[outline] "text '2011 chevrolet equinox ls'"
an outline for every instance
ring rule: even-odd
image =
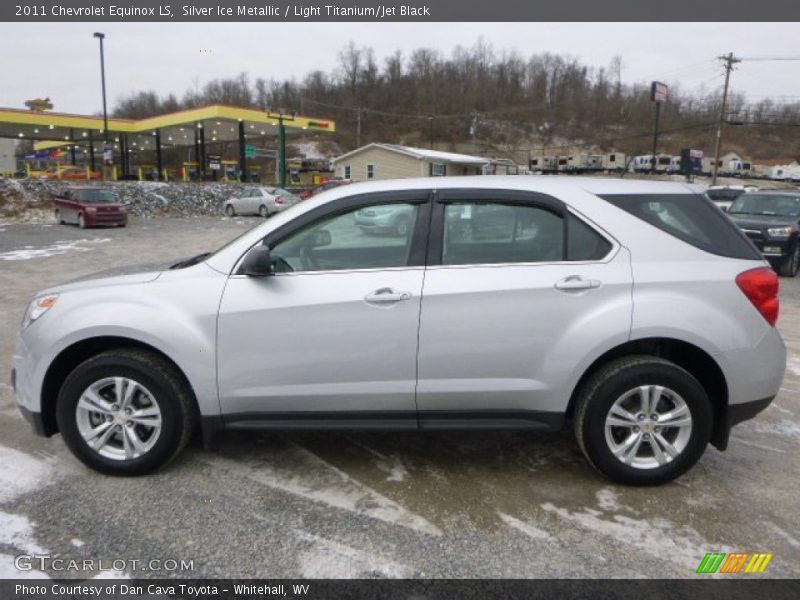
[[[164,270],[77,282],[42,291],[31,303],[24,317],[12,375],[20,408],[41,435],[60,433],[71,450],[87,465],[108,473],[143,474],[175,457],[198,427],[207,443],[218,429],[510,429],[555,430],[572,421],[578,443],[592,465],[611,479],[628,484],[658,484],[680,476],[698,460],[709,442],[724,450],[732,426],[764,409],[780,389],[787,353],[775,325],[778,314],[778,279],[749,240],[710,201],[682,184],[595,179],[490,176],[374,182],[337,188],[290,208],[213,253],[200,255]],[[380,233],[359,226],[359,215],[371,210],[407,215],[409,226]]]

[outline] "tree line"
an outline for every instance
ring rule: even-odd
[[[335,139],[344,151],[372,141],[427,146],[433,141],[438,148],[468,149],[501,155],[505,153],[562,154],[584,148],[604,151],[615,150],[631,154],[650,152],[654,113],[649,82],[626,84],[622,82],[622,57],[616,56],[607,67],[591,67],[570,56],[542,53],[525,58],[513,51],[498,51],[481,39],[471,47],[458,47],[448,57],[437,51],[423,48],[404,54],[399,50],[379,62],[373,49],[350,42],[339,51],[336,68],[330,72],[315,69],[300,80],[279,80],[242,74],[232,78],[215,79],[185,92],[182,96],[140,90],[118,100],[113,112],[117,117],[140,118],[212,103],[221,103],[272,110],[293,111],[337,120]],[[750,104],[742,94],[729,94],[726,116],[725,150],[735,150],[752,159],[786,158],[799,156],[800,102],[780,103],[767,99]],[[721,87],[705,94],[691,94],[674,85],[661,112],[661,151],[675,153],[686,146],[712,151],[721,102]]]

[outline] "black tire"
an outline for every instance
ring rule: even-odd
[[[225,208],[225,213],[228,217],[232,217],[236,216],[235,208],[231,205],[227,205]]]
[[[792,278],[796,276],[800,270],[800,237],[795,241],[792,253],[778,265],[777,271],[780,276]]]
[[[89,359],[78,366],[67,377],[58,394],[56,409],[56,419],[64,441],[77,458],[95,470],[112,475],[139,475],[153,471],[169,463],[186,445],[190,439],[195,425],[195,412],[193,402],[182,378],[175,368],[157,355],[138,349],[119,349],[104,352]],[[119,460],[103,456],[88,446],[79,432],[76,414],[76,408],[82,394],[93,383],[108,377],[128,377],[146,387],[156,399],[161,412],[161,431],[153,446],[144,454],[135,458]]]
[[[579,391],[575,408],[574,430],[579,446],[591,464],[612,481],[628,485],[659,485],[675,479],[692,467],[703,454],[710,438],[713,420],[713,415],[710,401],[702,385],[688,372],[672,362],[652,356],[638,355],[615,360],[602,367],[586,381]],[[605,425],[609,412],[616,400],[631,390],[644,385],[654,385],[663,386],[679,394],[689,409],[692,421],[691,432],[685,448],[668,463],[652,468],[640,468],[624,463],[614,455],[606,440]]]
[[[266,206],[262,204],[259,208],[259,215],[264,218],[270,217],[269,216],[269,212]]]
[[[80,229],[86,229],[86,225],[85,218],[83,214],[84,213],[79,213],[78,218],[78,225]]]
[[[55,215],[55,219],[58,224],[63,225],[65,224],[65,220],[61,217],[61,214],[59,210],[55,210],[54,217]]]

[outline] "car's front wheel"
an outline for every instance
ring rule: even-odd
[[[790,255],[779,264],[777,269],[780,276],[787,277],[795,277],[800,269],[800,237],[795,242],[793,250]]]
[[[94,469],[108,474],[137,475],[152,471],[166,464],[180,452],[189,440],[194,424],[194,414],[188,391],[176,369],[157,355],[137,349],[121,349],[104,352],[83,362],[69,374],[58,395],[56,413],[59,429],[68,447],[83,462]]]
[[[78,225],[80,229],[85,229],[86,227],[86,222],[83,213],[78,214]]]
[[[713,418],[709,399],[702,385],[688,372],[672,362],[651,356],[631,356],[614,361],[599,369],[580,389],[575,412],[575,432],[578,443],[592,465],[609,478],[617,482],[630,485],[658,485],[675,479],[694,465],[703,453],[710,438]]]

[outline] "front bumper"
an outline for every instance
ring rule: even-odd
[[[44,437],[48,436],[47,430],[41,413],[32,411],[19,402],[19,397],[17,394],[17,370],[12,368],[11,375],[11,382],[12,388],[18,399],[17,404],[18,408],[25,419],[30,424],[37,435]]]
[[[767,258],[784,258],[790,254],[791,247],[790,240],[752,240],[760,252]]]

